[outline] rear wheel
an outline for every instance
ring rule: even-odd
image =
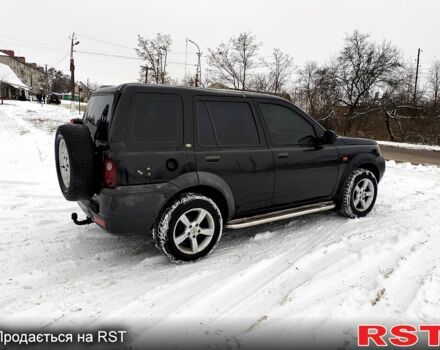
[[[355,169],[345,181],[343,186],[342,193],[340,213],[345,216],[353,218],[366,216],[372,209],[375,203],[377,195],[377,181],[373,173],[367,169],[359,168],[360,169]]]
[[[175,262],[195,261],[209,254],[216,246],[220,238],[223,229],[222,217],[219,209],[215,203],[210,198],[194,193],[187,193],[173,201],[159,216],[156,223],[153,228],[153,238],[157,247],[166,257]]]

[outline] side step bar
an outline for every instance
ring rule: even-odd
[[[326,202],[322,202],[315,204],[307,205],[299,207],[291,208],[277,211],[249,217],[241,218],[230,221],[226,223],[225,228],[230,229],[238,229],[250,227],[263,224],[287,219],[314,213],[330,210],[335,208],[335,203],[331,201]]]

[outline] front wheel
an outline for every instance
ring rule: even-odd
[[[353,218],[366,216],[372,209],[375,203],[377,195],[377,180],[373,173],[367,169],[359,168],[360,169],[355,169],[345,181],[342,189],[342,193],[340,213],[344,216]]]
[[[193,193],[186,193],[175,200],[161,212],[153,228],[153,238],[156,246],[166,257],[175,262],[185,262],[198,260],[211,252],[217,244],[220,238],[223,229],[222,216],[219,209],[213,200],[205,196]]]

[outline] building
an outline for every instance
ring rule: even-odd
[[[10,67],[13,71],[23,83],[31,88],[31,93],[35,95],[39,93],[46,94],[47,85],[46,84],[46,76],[45,69],[35,63],[27,63],[25,57],[20,56],[16,56],[13,50],[0,49],[0,63],[4,64]],[[7,97],[11,98],[17,98],[20,96],[24,96],[29,97],[29,92],[25,90],[19,91],[12,91],[10,96]]]
[[[14,97],[17,98],[24,97],[25,91],[29,91],[30,87],[26,86],[17,76],[10,67],[4,64],[0,63],[0,99],[2,105],[4,99],[12,99],[14,94],[18,93],[18,96]]]
[[[93,92],[87,85],[80,81],[78,81],[75,85],[75,101],[82,100],[80,101],[87,104]],[[72,97],[70,92],[66,92],[61,94],[62,96],[62,100],[68,100],[70,101]]]

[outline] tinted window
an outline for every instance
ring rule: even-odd
[[[92,96],[88,104],[87,109],[84,116],[84,123],[95,130],[98,125],[99,119],[106,119],[109,124],[110,121],[111,113],[114,96],[112,95],[98,95],[96,96]]]
[[[291,109],[280,105],[261,103],[259,105],[264,119],[269,131],[272,141],[276,145],[312,144],[314,143],[315,133],[312,125]]]
[[[130,110],[130,115],[132,119],[131,126],[130,143],[147,143],[162,146],[176,146],[181,144],[182,138],[182,128],[183,124],[182,103],[180,97],[176,95],[139,93],[133,98]]]
[[[217,146],[217,144],[214,132],[205,102],[203,101],[197,101],[197,115],[198,135],[199,145],[207,147],[212,147]]]
[[[259,145],[259,138],[257,129],[251,109],[248,103],[244,102],[227,102],[205,101],[207,108],[215,133],[217,140],[218,146],[255,146]]]

